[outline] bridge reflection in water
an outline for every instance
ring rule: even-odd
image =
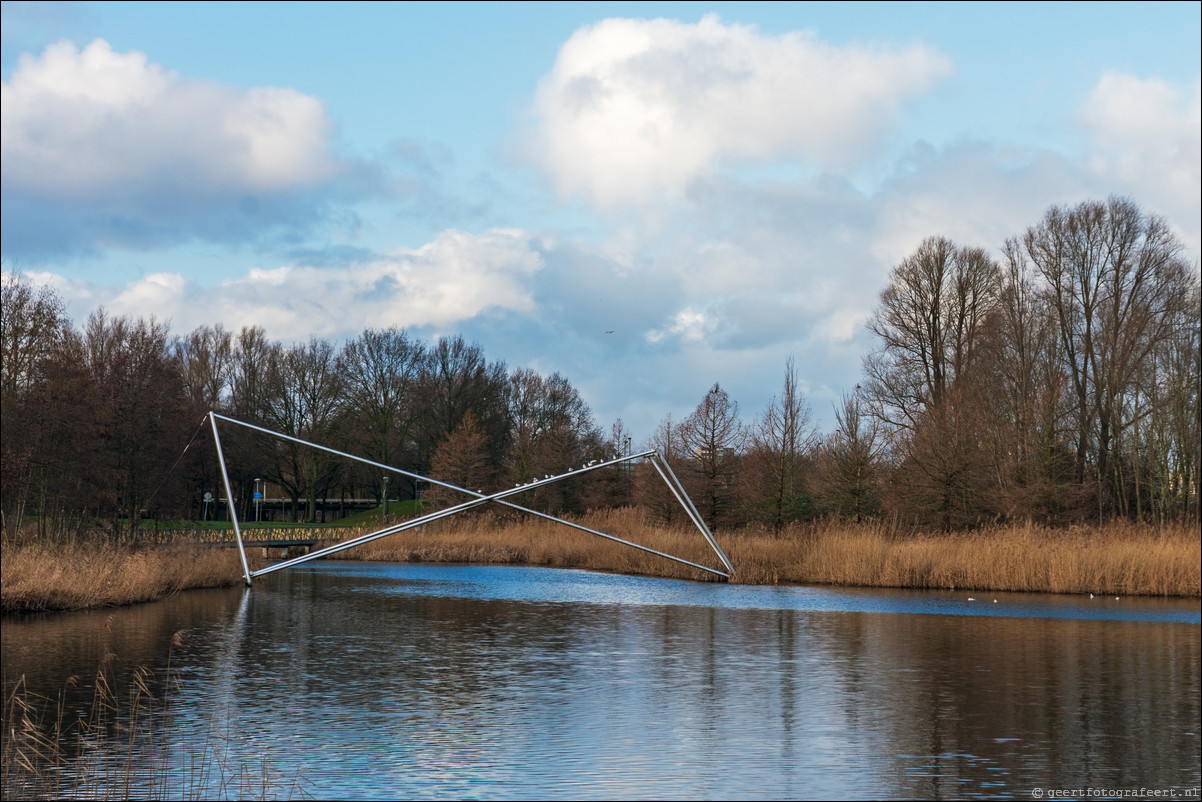
[[[330,561],[266,576],[254,587],[191,591],[137,607],[5,620],[0,660],[7,683],[27,676],[30,692],[53,700],[67,686],[64,710],[89,710],[97,665],[104,661],[111,688],[128,688],[138,665],[169,667],[179,675],[169,720],[142,736],[147,762],[119,775],[125,796],[164,798],[150,782],[171,773],[189,778],[198,744],[219,743],[225,765],[268,768],[286,787],[250,795],[287,797],[291,777],[303,780],[303,796],[328,799],[1030,799],[1035,788],[1156,788],[1184,793],[1199,784],[1200,634],[1197,600],[998,594],[998,605],[968,603],[962,593],[700,583],[531,567],[424,565]],[[88,740],[58,768],[69,781],[132,739],[120,729],[111,741]],[[215,783],[191,785],[191,797],[216,798],[232,794]]]

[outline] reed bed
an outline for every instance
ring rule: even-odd
[[[0,545],[0,612],[7,613],[84,609],[124,605],[157,599],[184,589],[231,585],[242,581],[242,570],[236,549],[199,546],[177,546],[146,548],[100,544],[45,545],[33,544],[17,545],[6,542]]]
[[[1202,595],[1202,550],[1198,531],[1187,526],[1165,528],[1116,522],[1099,527],[1051,528],[1032,524],[996,525],[965,533],[903,533],[886,523],[819,522],[793,525],[777,535],[756,528],[715,533],[718,541],[737,569],[736,582],[750,584],[821,584],[853,586],[1195,597]],[[700,580],[714,580],[716,576],[549,521],[484,515],[471,519],[449,519],[342,551],[335,557],[381,561],[516,564],[561,567]],[[574,519],[585,526],[708,566],[721,567],[696,529],[656,524],[637,508],[593,513]]]
[[[1202,596],[1202,551],[1197,530],[1187,526],[1163,528],[1117,521],[1100,527],[1050,528],[1029,524],[988,526],[968,533],[910,533],[881,522],[861,524],[824,521],[792,525],[778,535],[754,528],[717,532],[717,539],[738,570],[734,582],[750,584],[798,584],[1194,597]],[[3,543],[0,564],[0,610],[4,613],[94,608],[148,601],[188,588],[227,586],[243,581],[236,549],[175,546],[146,549],[106,545],[43,546]],[[546,520],[485,514],[448,519],[339,552],[334,558],[400,562],[510,564],[571,568],[704,581],[721,580],[718,576]],[[594,512],[576,519],[581,525],[713,568],[722,568],[697,530],[682,525],[662,526],[638,508]],[[263,563],[262,549],[249,548],[253,568]],[[344,532],[344,538],[370,530]]]
[[[200,728],[181,733],[175,724],[171,701],[180,691],[180,678],[170,669],[170,654],[167,668],[161,678],[143,666],[135,669],[122,693],[113,685],[105,664],[100,666],[90,689],[90,712],[73,720],[66,713],[65,695],[78,691],[79,678],[72,677],[55,701],[28,691],[24,676],[6,689],[2,713],[3,746],[0,750],[0,789],[3,799],[62,799],[119,800],[142,799],[271,799],[309,796],[301,776],[283,776],[264,755],[251,764],[232,755],[256,751],[245,747],[241,733],[229,722],[206,721]],[[179,646],[182,633],[175,633],[172,643]]]
[[[1202,595],[1202,552],[1198,531],[1185,527],[1163,529],[1117,522],[1100,527],[1050,528],[1029,524],[987,527],[968,533],[899,535],[883,524],[796,526],[777,539],[766,535],[731,538],[729,555],[742,574],[740,580],[755,583],[786,582],[883,587],[1194,597]]]

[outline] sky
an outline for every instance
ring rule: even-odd
[[[1,266],[56,290],[78,326],[95,310],[167,321],[178,335],[203,325],[260,326],[282,343],[353,338],[367,328],[403,327],[424,341],[459,333],[508,366],[562,373],[578,388],[604,430],[619,418],[639,443],[668,415],[680,421],[717,382],[752,423],[779,390],[790,357],[820,429],[830,431],[833,405],[861,379],[861,358],[874,346],[864,326],[896,265],[930,235],[998,252],[1055,206],[1126,195],[1171,223],[1196,266],[1201,244],[1200,3],[2,3]]]

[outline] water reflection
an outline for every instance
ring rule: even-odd
[[[253,589],[185,594],[167,602],[112,613],[5,622],[5,680],[21,672],[60,682],[63,670],[82,671],[107,647],[126,665],[163,666],[172,631],[185,629],[185,642],[171,654],[185,691],[176,705],[181,731],[202,726],[216,711],[237,724],[236,754],[252,760],[267,753],[284,772],[301,769],[319,797],[855,798],[875,797],[957,798],[1025,794],[1033,787],[1191,787],[1199,784],[1199,618],[1197,602],[1065,599],[1014,594],[977,604],[963,594],[747,588],[526,568],[407,566],[338,563],[273,574]]]

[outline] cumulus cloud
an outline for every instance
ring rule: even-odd
[[[156,314],[182,333],[198,325],[258,323],[278,339],[343,338],[370,326],[405,325],[424,338],[457,331],[484,344],[490,357],[568,375],[584,392],[603,426],[620,415],[637,432],[649,434],[663,414],[686,415],[716,380],[738,400],[749,419],[778,387],[785,357],[794,355],[821,421],[840,392],[860,379],[860,356],[870,343],[863,327],[893,266],[932,233],[992,249],[1040,219],[1048,206],[1126,193],[1193,233],[1192,255],[1198,254],[1198,90],[1114,74],[1103,77],[1082,106],[1080,120],[1094,148],[1076,157],[1017,143],[960,140],[939,149],[917,142],[868,189],[832,172],[793,178],[712,168],[726,162],[801,157],[832,168],[869,151],[904,102],[948,70],[943,60],[922,50],[886,51],[826,47],[805,34],[771,37],[709,17],[694,25],[663,21],[609,20],[576,33],[539,92],[545,164],[562,192],[609,206],[688,192],[688,204],[664,204],[664,226],[641,226],[644,214],[625,218],[597,245],[505,227],[474,233],[447,229],[423,246],[380,255],[343,243],[305,250],[213,288],[171,273],[157,273],[120,287],[58,282],[77,321],[101,303],[115,314]],[[46,200],[27,195],[16,213],[8,206],[9,154],[5,129],[5,243],[11,220],[51,218],[30,209],[69,210],[81,226],[95,224],[101,190],[80,181]],[[306,191],[303,186],[270,189],[287,171],[269,163],[231,190],[207,189],[248,219]],[[142,61],[126,68],[142,80],[141,90],[103,85],[94,91],[113,109],[134,108],[165,85],[169,94],[188,82]],[[420,143],[399,142],[397,154],[413,162],[417,176],[434,179],[449,157]],[[303,179],[316,187],[346,167],[331,156],[327,139],[314,138],[317,170]],[[125,224],[174,230],[167,207]],[[132,185],[155,188],[157,173],[150,167],[127,174]],[[889,97],[876,109],[873,83],[861,74],[874,75]],[[64,207],[61,196],[82,192],[85,201]],[[143,190],[141,199],[179,196]],[[198,191],[189,202],[209,204]]]
[[[1094,147],[1088,161],[1089,168],[1100,177],[1123,182],[1133,195],[1157,206],[1183,224],[1198,217],[1200,188],[1202,184],[1202,85],[1197,78],[1189,87],[1154,78],[1143,79],[1113,71],[1104,74],[1081,108],[1081,118],[1092,134]],[[1185,228],[1193,249],[1198,249],[1197,225]]]
[[[72,313],[79,320],[101,304],[114,315],[144,316],[151,313],[160,319],[170,319],[177,333],[220,322],[234,330],[243,325],[262,325],[274,339],[303,340],[312,335],[337,338],[357,333],[367,327],[401,326],[450,333],[475,316],[503,309],[526,315],[533,311],[532,280],[543,267],[542,243],[534,235],[518,230],[492,230],[476,235],[450,229],[420,248],[401,250],[367,262],[335,268],[299,265],[251,269],[247,274],[214,287],[201,287],[194,279],[171,273],[155,273],[116,288],[88,282],[54,280],[46,273],[38,279],[52,283],[71,303]]]
[[[671,337],[675,337],[686,343],[703,341],[715,329],[717,322],[712,316],[703,311],[696,310],[691,307],[687,307],[674,314],[666,326],[648,331],[645,336],[650,343],[659,343]]]
[[[99,38],[80,50],[70,41],[59,41],[37,56],[24,53],[0,91],[0,153],[3,161],[4,239],[6,254],[80,250],[106,245],[147,245],[196,236],[214,239],[241,239],[253,231],[313,215],[319,196],[360,168],[336,156],[331,146],[336,132],[322,101],[285,87],[239,88],[183,77],[136,51],[121,53]]]
[[[562,196],[581,196],[603,207],[682,195],[690,181],[719,162],[759,162],[799,157],[825,168],[848,168],[872,152],[904,103],[927,90],[937,80],[951,71],[947,58],[919,46],[898,50],[824,44],[805,31],[767,37],[751,26],[724,25],[717,16],[707,15],[694,24],[670,20],[608,19],[577,31],[562,47],[550,74],[541,82],[535,103],[541,139],[538,156]]]

